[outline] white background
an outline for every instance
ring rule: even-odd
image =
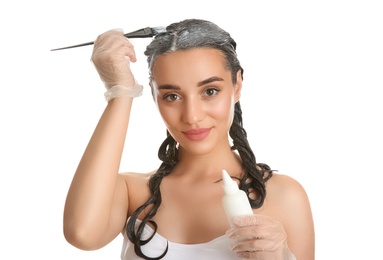
[[[382,1],[329,1],[169,1],[126,1],[119,0],[99,1],[26,1],[3,1],[0,5],[0,77],[1,83],[0,126],[0,259],[119,259],[122,238],[118,238],[105,248],[92,252],[84,252],[69,245],[62,236],[62,213],[67,190],[85,147],[106,104],[103,98],[104,88],[90,60],[92,46],[55,52],[50,49],[94,40],[97,35],[109,29],[122,28],[127,32],[148,26],[161,26],[187,18],[204,18],[212,21],[229,31],[238,44],[238,54],[245,70],[242,100],[244,124],[258,160],[300,181],[310,197],[316,230],[316,255],[318,260],[343,259],[378,259],[381,254],[383,226],[382,199],[382,171],[383,142],[382,137],[383,37]],[[144,96],[135,100],[129,133],[121,170],[145,172],[158,167],[157,150],[165,135],[165,129],[152,102],[147,82],[147,66],[143,51],[150,39],[134,40],[139,61],[133,67],[137,78],[145,87]]]

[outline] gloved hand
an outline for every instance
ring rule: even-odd
[[[229,238],[233,239],[233,243],[231,245],[231,250],[237,253],[238,256],[242,259],[273,260],[296,260],[295,256],[290,251],[287,244],[287,235],[281,223],[267,216],[259,215],[254,215],[252,216],[246,216],[236,217],[232,220],[233,224],[233,228],[229,229],[226,234]]]
[[[114,97],[123,96],[129,96],[134,97],[142,94],[142,86],[136,83],[136,82],[130,68],[130,62],[136,62],[136,57],[133,45],[130,42],[123,34],[123,31],[119,30],[110,30],[98,36],[94,43],[94,47],[91,59],[95,66],[99,75],[104,83],[107,90],[105,96],[108,101]]]

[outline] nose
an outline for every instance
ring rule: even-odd
[[[204,110],[202,102],[197,98],[190,98],[185,101],[184,104],[183,108],[182,115],[183,122],[190,124],[194,124],[200,122],[204,117]]]

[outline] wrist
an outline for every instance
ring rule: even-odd
[[[119,97],[137,97],[142,95],[143,88],[144,87],[136,82],[134,83],[136,84],[132,87],[128,87],[121,85],[115,85],[113,86],[104,93],[105,98],[108,103],[111,99],[113,99]]]

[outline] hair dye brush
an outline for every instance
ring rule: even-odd
[[[166,31],[165,27],[148,27],[124,34],[125,37],[130,38],[148,38],[156,36],[158,34],[166,32]],[[91,41],[93,42],[89,42],[75,45],[59,48],[54,49],[50,50],[53,51],[67,49],[85,46],[94,44],[94,41]]]

